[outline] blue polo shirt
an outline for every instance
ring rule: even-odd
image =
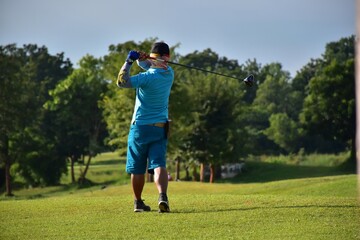
[[[132,119],[132,123],[136,122],[136,125],[143,125],[157,123],[165,123],[168,119],[168,109],[169,97],[174,78],[174,71],[169,65],[166,70],[161,68],[150,68],[146,71],[130,77],[130,80],[132,88],[136,88],[136,98],[133,116]]]

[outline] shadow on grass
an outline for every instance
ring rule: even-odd
[[[126,160],[122,159],[111,159],[109,160],[95,161],[90,164],[92,165],[107,165],[126,164]]]
[[[222,183],[257,183],[275,181],[292,179],[307,178],[317,177],[332,176],[353,173],[352,171],[345,170],[340,167],[311,166],[306,166],[292,165],[277,163],[255,162],[246,162],[246,167],[244,171],[235,177],[230,179],[220,179],[215,182]]]
[[[170,213],[180,214],[199,213],[211,213],[222,212],[243,211],[247,211],[265,209],[294,209],[315,208],[325,208],[329,209],[334,208],[334,209],[338,208],[345,209],[352,209],[352,208],[356,209],[360,209],[359,205],[353,204],[355,205],[305,205],[285,206],[269,206],[249,207],[230,208],[228,209],[216,209],[218,208],[210,209],[188,209],[171,211]]]
[[[34,189],[34,191],[30,190],[25,193],[18,194],[16,193],[11,197],[5,197],[1,196],[0,201],[9,200],[27,200],[34,199],[47,198],[53,196],[58,196],[63,194],[65,195],[72,194],[78,191],[88,189],[89,191],[106,189],[110,185],[116,184],[119,182],[116,180],[112,180],[110,181],[106,181],[99,183],[92,182],[88,182],[82,185],[76,184],[63,184],[55,186]],[[20,189],[20,186],[18,189],[16,187],[14,190]],[[21,188],[25,188],[21,184]]]

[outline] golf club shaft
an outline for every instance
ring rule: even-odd
[[[170,64],[181,66],[186,68],[193,69],[200,71],[217,75],[222,76],[239,80],[243,80],[229,75],[227,75],[220,73],[204,69],[187,65],[173,62],[171,61],[164,61],[166,60],[156,58],[148,57],[149,59],[156,60],[162,62],[166,62]]]

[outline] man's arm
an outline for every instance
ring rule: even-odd
[[[130,88],[132,87],[130,79],[130,70],[133,62],[139,59],[140,55],[140,53],[136,51],[133,50],[129,52],[125,63],[124,64],[121,68],[118,75],[116,83],[118,87],[123,88]]]
[[[132,65],[127,62],[125,62],[121,68],[118,75],[116,83],[118,87],[123,88],[131,88],[132,86],[130,80],[130,72],[129,74]]]

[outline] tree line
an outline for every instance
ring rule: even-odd
[[[203,181],[203,166],[209,166],[211,174],[210,181],[214,181],[216,169],[224,163],[237,162],[249,155],[304,153],[334,153],[351,150],[350,165],[355,167],[355,54],[354,47],[355,35],[326,44],[324,53],[318,59],[312,59],[291,78],[289,73],[278,62],[262,65],[252,58],[243,63],[220,56],[210,49],[195,51],[184,56],[176,52],[178,45],[172,46],[172,61],[188,65],[239,77],[251,74],[255,75],[255,85],[249,89],[240,81],[174,66],[175,79],[170,98],[169,113],[172,123],[168,150],[168,159],[184,164],[188,175],[200,167],[200,180]],[[125,156],[127,136],[134,104],[135,91],[119,89],[115,83],[118,72],[126,57],[129,50],[135,49],[147,52],[156,39],[146,39],[141,42],[130,41],[109,46],[108,54],[98,59],[88,54],[80,60],[77,68],[61,53],[52,56],[46,47],[29,44],[19,48],[15,43],[0,47],[0,154],[1,184],[7,195],[12,195],[12,177],[19,176],[29,185],[33,186],[58,184],[62,174],[67,173],[69,162],[72,181],[82,183],[86,180],[86,173],[93,157],[104,151],[118,151],[121,156]],[[86,165],[79,178],[75,180],[74,165],[80,162]],[[134,75],[142,69],[134,65],[131,70]]]

